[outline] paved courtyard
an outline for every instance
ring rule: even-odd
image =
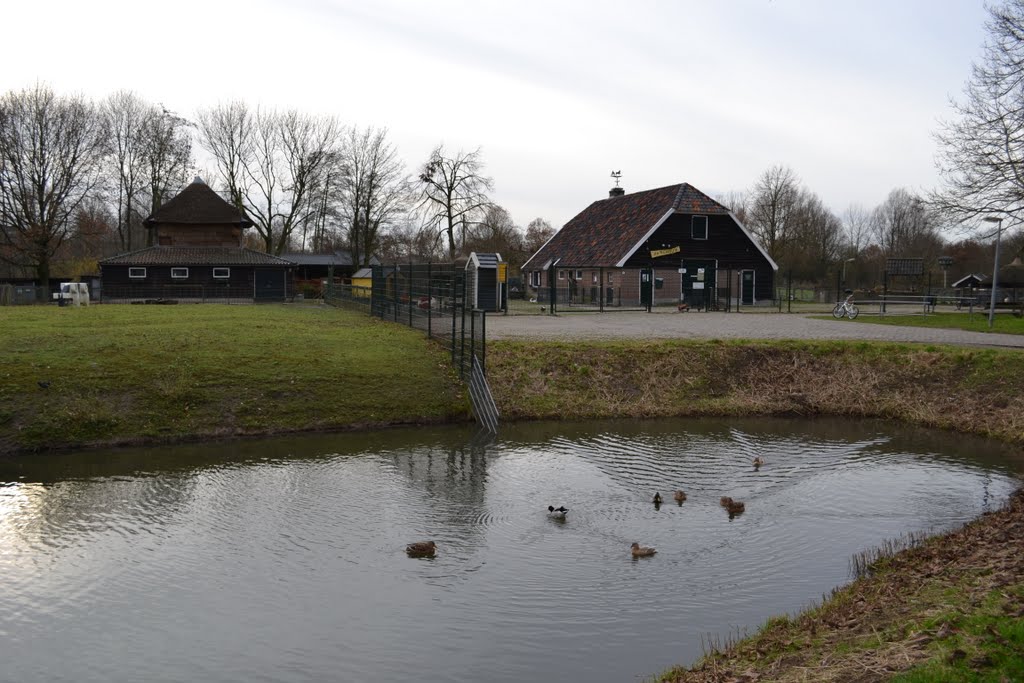
[[[512,339],[548,339],[569,341],[575,339],[723,339],[820,339],[910,342],[1008,348],[1024,348],[1024,336],[929,328],[880,325],[842,320],[820,319],[798,314],[740,312],[736,313],[654,313],[633,312],[629,313],[584,313],[532,316],[505,316],[492,314],[487,317],[487,338],[491,340]]]

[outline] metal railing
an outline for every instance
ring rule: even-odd
[[[331,305],[355,308],[375,317],[406,325],[420,330],[446,347],[453,365],[464,382],[473,386],[471,394],[477,419],[489,429],[497,424],[497,412],[486,381],[486,311],[471,309],[467,295],[469,289],[465,270],[450,264],[399,264],[372,266],[371,286],[328,283],[324,292],[324,301]]]

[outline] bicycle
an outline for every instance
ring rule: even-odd
[[[836,304],[832,311],[833,318],[840,319],[846,317],[853,321],[859,314],[859,309],[854,303],[852,290],[845,290],[848,295],[845,301]]]

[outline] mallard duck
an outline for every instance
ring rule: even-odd
[[[653,502],[656,506],[661,504],[662,502],[662,498],[660,494],[660,492],[656,492],[653,498]]]
[[[765,461],[760,456],[756,456],[753,460],[753,467],[758,468],[763,465]]]
[[[683,502],[688,498],[685,492],[681,490],[674,491],[674,499],[676,502],[681,504]]]
[[[745,509],[745,505],[743,502],[730,500],[729,504],[726,506],[728,511],[731,516],[743,513]]]
[[[730,497],[724,496],[720,498],[720,505],[723,507],[728,507],[733,503],[733,499]]]
[[[657,552],[655,548],[651,547],[640,546],[636,541],[631,546],[631,550],[633,558],[644,557],[648,557],[652,556]]]
[[[564,519],[568,510],[568,509],[563,506],[556,508],[550,505],[548,507],[549,516],[558,519]]]
[[[434,541],[425,541],[421,542],[417,542],[407,545],[406,550],[407,554],[411,557],[433,557],[436,552],[436,545]]]

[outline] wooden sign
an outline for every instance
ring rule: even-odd
[[[651,250],[650,254],[651,258],[656,258],[681,252],[681,246],[676,246],[671,248],[656,250]]]

